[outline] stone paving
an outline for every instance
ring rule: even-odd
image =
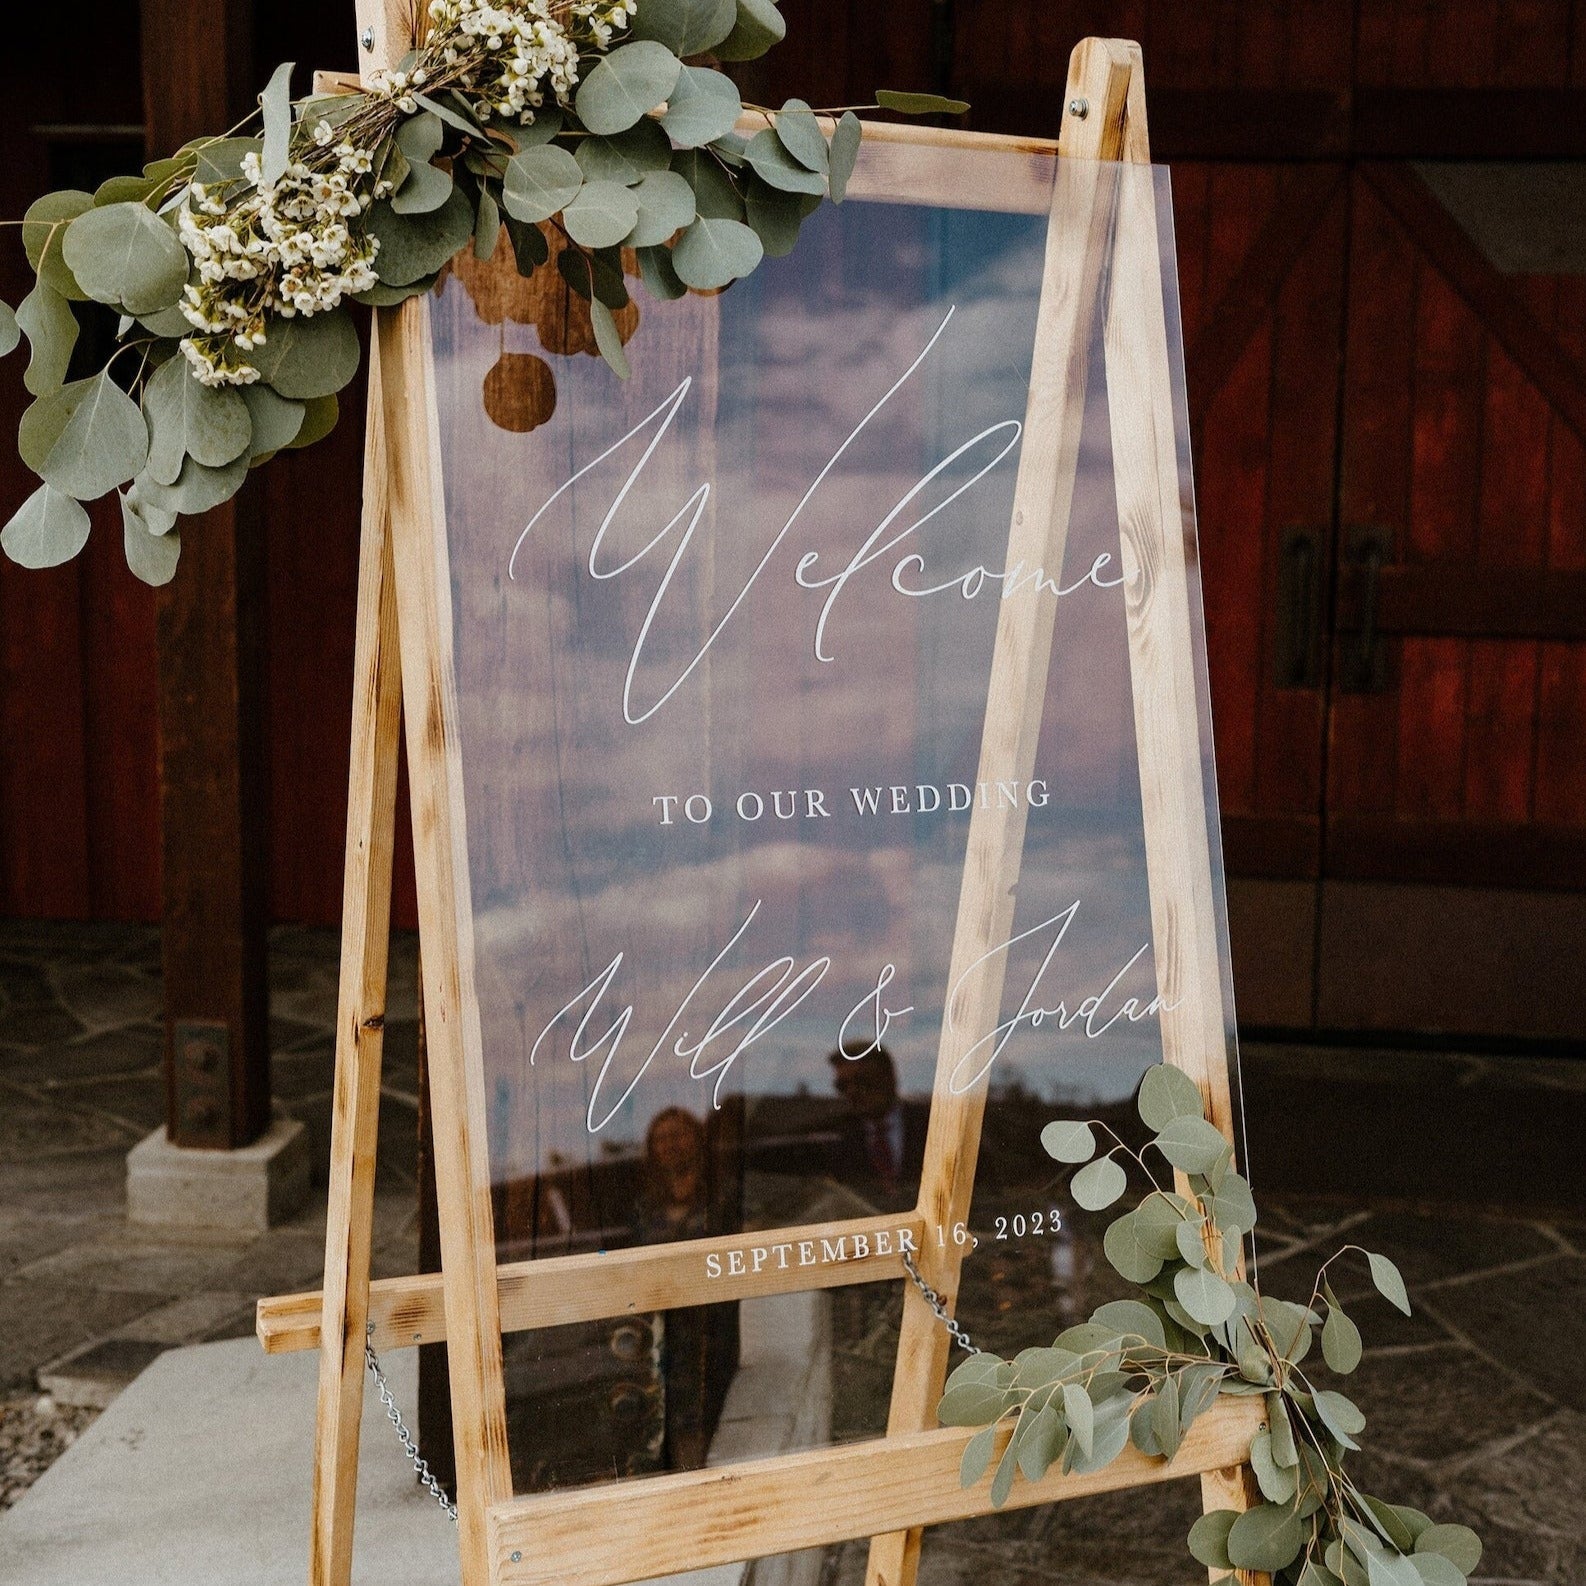
[[[1367,1358],[1350,1389],[1372,1420],[1356,1470],[1363,1488],[1475,1526],[1487,1539],[1480,1586],[1577,1586],[1586,1581],[1586,1379],[1577,1362],[1580,1319],[1586,1312],[1586,1183],[1577,1142],[1586,1136],[1586,1063],[1247,1046],[1243,1059],[1262,1220],[1261,1282],[1273,1292],[1304,1298],[1317,1260],[1348,1241],[1386,1252],[1401,1265],[1416,1308],[1407,1320],[1373,1297],[1361,1274],[1335,1286],[1366,1334]],[[128,1229],[123,1216],[124,1152],[161,1120],[157,933],[133,927],[0,923],[0,1508],[18,1493],[94,1413],[41,1399],[38,1374],[85,1345],[113,1345],[133,1361],[171,1345],[250,1333],[256,1296],[318,1285],[324,1194],[288,1226],[245,1239],[154,1236]],[[1182,1541],[1199,1508],[1192,1483],[940,1527],[926,1539],[922,1586],[1165,1586],[1195,1577]],[[310,1126],[321,1188],[328,1141],[336,964],[335,933],[291,929],[272,937],[272,1042],[276,1096]],[[406,938],[394,948],[377,1206],[377,1271],[414,1268],[414,943]],[[837,1435],[871,1432],[883,1414],[896,1332],[897,1288],[880,1286],[833,1293]],[[1017,1271],[988,1264],[982,1293],[966,1293],[966,1312],[989,1345],[1009,1351],[1031,1341],[1032,1309],[1017,1303]],[[1310,1160],[1275,1156],[1270,1141],[1307,1141],[1323,1128],[1337,1133],[1335,1184]],[[1445,1184],[1418,1170],[1427,1198],[1409,1198],[1384,1164],[1409,1152],[1452,1165]],[[1079,1261],[1068,1301],[1078,1311],[1111,1297],[1104,1269]],[[863,1546],[849,1545],[827,1556],[825,1586],[855,1586],[863,1578]],[[1326,1116],[1298,1110],[1326,1093]],[[1535,1133],[1515,1146],[1515,1119]]]
[[[338,950],[335,931],[279,930],[271,939],[272,1078],[279,1106],[309,1126],[316,1193],[301,1215],[261,1236],[176,1235],[129,1228],[125,1218],[125,1156],[129,1148],[162,1122],[159,940],[152,928],[4,921],[0,926],[0,1507],[7,1506],[92,1417],[92,1407],[64,1404],[39,1390],[40,1379],[66,1378],[69,1394],[96,1397],[95,1376],[134,1373],[165,1347],[250,1334],[258,1296],[318,1287],[322,1264]],[[394,943],[376,1199],[376,1272],[412,1271],[416,1264],[415,1170],[417,1101],[414,939]]]

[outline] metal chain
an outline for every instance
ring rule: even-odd
[[[916,1266],[911,1251],[903,1250],[902,1257],[906,1270],[935,1315],[959,1346],[973,1356],[984,1352],[972,1342],[967,1334],[946,1307],[941,1295],[924,1280]]]
[[[444,1490],[420,1452],[403,1419],[371,1343],[374,1327],[372,1323],[368,1325],[364,1352],[365,1362],[375,1382],[381,1402],[420,1484],[428,1490],[454,1524],[458,1521],[457,1505],[447,1498]]]

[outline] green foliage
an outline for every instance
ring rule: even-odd
[[[630,302],[623,269],[634,269],[653,301],[722,288],[795,247],[802,224],[826,197],[842,201],[856,165],[863,129],[852,110],[822,114],[800,99],[748,109],[759,121],[740,134],[745,108],[736,84],[704,59],[750,61],[782,39],[786,26],[774,0],[640,0],[631,24],[613,37],[577,34],[576,87],[561,104],[550,91],[528,124],[472,87],[484,43],[434,31],[391,80],[293,103],[291,62],[277,67],[260,96],[256,120],[85,191],[47,193],[27,209],[20,232],[36,284],[16,309],[0,303],[0,357],[28,341],[25,387],[36,399],[21,421],[18,451],[44,481],[3,530],[5,552],[28,566],[48,566],[77,554],[90,530],[81,502],[118,491],[128,567],[148,583],[168,582],[178,565],[177,518],[213,508],[239,488],[250,466],[323,437],[337,420],[336,395],[356,374],[361,346],[343,299],[385,310],[430,289],[448,262],[471,241],[476,258],[488,261],[505,226],[520,274],[549,266],[546,226],[562,232],[556,268],[589,306],[597,350],[619,378],[631,373],[614,314]],[[287,256],[233,274],[223,267],[276,191],[313,195],[353,242],[360,266],[337,292],[319,295],[297,280],[265,290],[259,268],[288,272]],[[75,302],[109,304],[122,316],[110,362],[87,379],[65,382],[80,337]],[[1121,1166],[1103,1158],[1084,1181],[1099,1206],[1115,1199],[1127,1183]],[[954,113],[951,101],[878,94],[878,105],[907,113]],[[1085,1458],[1094,1458],[1116,1434],[1099,1418]]]
[[[1017,1477],[1039,1481],[1049,1470],[1100,1469],[1130,1442],[1146,1456],[1172,1459],[1199,1418],[1224,1394],[1263,1394],[1267,1422],[1250,1444],[1250,1463],[1262,1500],[1247,1510],[1208,1512],[1190,1530],[1189,1551],[1208,1570],[1265,1572],[1280,1586],[1464,1586],[1481,1561],[1481,1542],[1467,1526],[1433,1525],[1427,1515],[1362,1493],[1344,1466],[1367,1422],[1352,1400],[1302,1367],[1318,1339],[1325,1368],[1342,1378],[1357,1369],[1363,1352],[1359,1330],[1342,1308],[1327,1274],[1350,1255],[1363,1257],[1377,1291],[1408,1315],[1409,1301],[1401,1275],[1388,1257],[1347,1245],[1322,1266],[1306,1305],[1265,1296],[1242,1276],[1241,1241],[1257,1222],[1249,1184],[1233,1169],[1230,1143],[1208,1120],[1200,1090],[1183,1072],[1161,1064],[1143,1076],[1136,1107],[1152,1138],[1139,1152],[1099,1121],[1058,1120],[1040,1135],[1046,1154],[1077,1169],[1068,1184],[1076,1203],[1091,1210],[1113,1203],[1126,1187],[1125,1159],[1151,1183],[1139,1203],[1109,1223],[1103,1242],[1104,1256],[1141,1297],[1106,1304],[1047,1346],[1024,1350],[1012,1361],[977,1352],[950,1374],[938,1412],[942,1425],[981,1428],[965,1447],[960,1474],[966,1487],[987,1478],[999,1427],[1011,1423],[1011,1436],[991,1481],[991,1502],[1005,1502]],[[1157,1181],[1154,1164],[1176,1169],[1171,1183]]]

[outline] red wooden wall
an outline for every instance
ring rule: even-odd
[[[1172,162],[1222,795],[1231,873],[1296,888],[1385,881],[1556,889],[1586,882],[1586,644],[1540,632],[1406,632],[1396,639],[1386,691],[1355,693],[1344,671],[1359,629],[1357,571],[1339,567],[1352,525],[1382,525],[1396,534],[1396,574],[1434,573],[1468,585],[1586,573],[1586,463],[1579,426],[1586,339],[1586,278],[1514,273],[1477,284],[1500,300],[1498,321],[1472,301],[1384,195],[1410,158],[1586,158],[1586,7],[1569,0],[996,0],[911,0],[891,8],[837,0],[785,0],[789,41],[745,79],[753,91],[845,103],[878,86],[940,86],[973,101],[972,126],[1055,134],[1070,46],[1087,32],[1132,36],[1144,46],[1154,149]],[[151,598],[122,569],[118,525],[105,522],[80,563],[43,575],[0,565],[0,914],[153,917],[158,908]],[[269,560],[269,725],[272,906],[278,918],[331,922],[338,912],[351,656],[360,406],[351,396],[334,439],[268,470]],[[102,0],[89,10],[115,71],[40,71],[29,61],[78,61],[72,34],[88,22],[34,18],[41,35],[5,65],[0,124],[12,156],[0,170],[0,208],[13,215],[84,153],[83,138],[41,128],[138,122],[135,8]],[[1280,676],[1285,558],[1295,533],[1314,535],[1323,615],[1315,676],[1302,687]],[[261,7],[259,57],[346,66],[354,55],[349,3],[315,12]],[[18,359],[0,369],[0,419],[13,424],[21,405]],[[13,303],[27,283],[12,242],[0,246],[0,283]],[[19,469],[0,465],[0,510],[9,513],[28,487]],[[1547,368],[1515,355],[1537,333],[1554,348]],[[410,864],[401,859],[398,915],[411,922]]]

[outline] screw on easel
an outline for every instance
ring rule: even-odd
[[[365,52],[373,52],[375,41],[375,33],[372,26],[366,26],[360,36],[360,42]]]
[[[1089,109],[1088,100],[1082,97],[1076,97],[1069,102],[1068,109],[1069,114],[1077,119],[1086,119]]]
[[[510,1561],[514,1563],[521,1562],[522,1555],[520,1550],[514,1550],[510,1556]]]

